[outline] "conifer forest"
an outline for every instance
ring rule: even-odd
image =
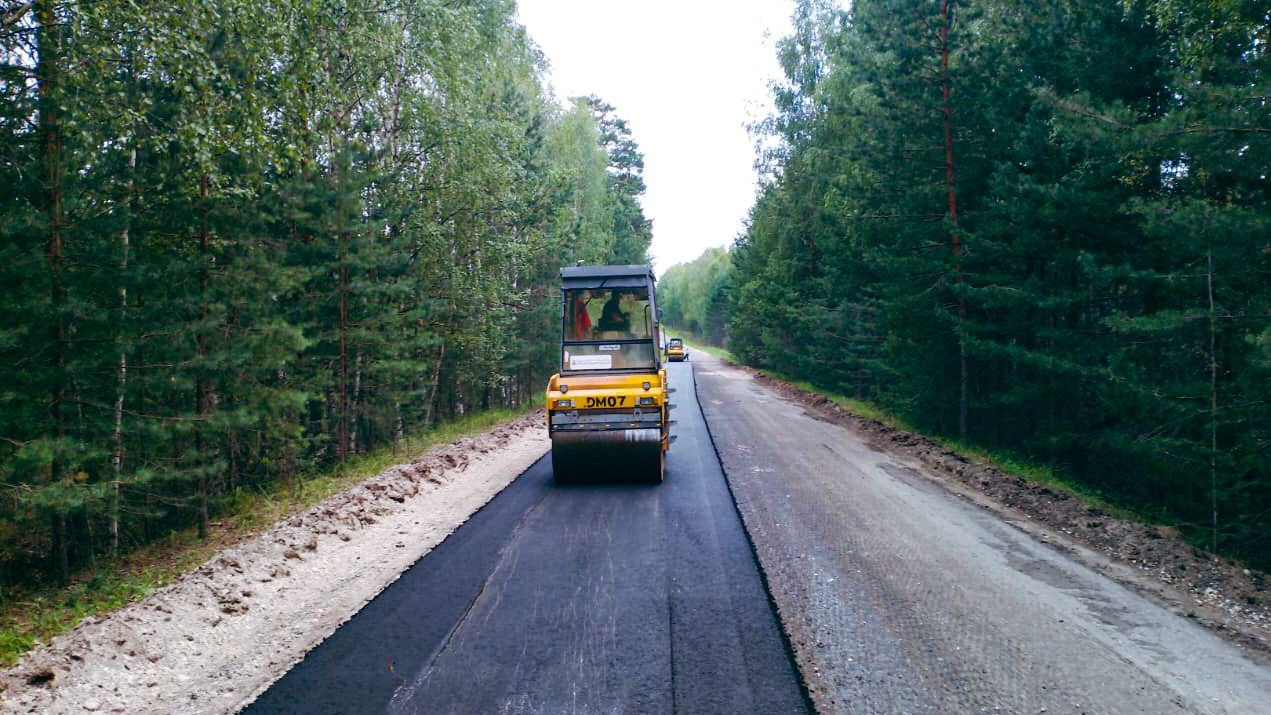
[[[203,533],[238,492],[292,483],[447,420],[489,408],[531,405],[558,361],[560,265],[648,262],[652,225],[642,212],[643,156],[618,108],[595,96],[558,102],[548,89],[546,61],[517,20],[514,0],[216,0],[128,1],[0,0],[0,365],[0,584],[36,579],[60,584],[97,556],[119,554],[188,527]],[[792,33],[777,44],[784,79],[774,85],[775,112],[753,126],[760,191],[735,244],[666,270],[659,288],[665,322],[729,349],[740,362],[881,406],[921,430],[1044,465],[1085,489],[1180,529],[1196,543],[1264,568],[1271,567],[1271,5],[1264,0],[795,0]]]
[[[775,89],[777,109],[757,130],[762,189],[733,250],[667,272],[664,288],[679,297],[673,322],[716,340],[722,307],[729,350],[743,362],[884,406],[922,430],[1029,459],[1113,501],[1178,527],[1202,547],[1271,567],[1271,60],[1271,6],[1264,0],[1057,0],[1023,3],[998,0],[855,0],[848,10],[825,0],[798,0],[794,33],[779,46],[785,78]]]
[[[594,96],[561,104],[546,90],[545,62],[516,20],[513,0],[200,0],[101,2],[5,0],[0,7],[0,300],[4,315],[0,341],[0,583],[36,578],[58,583],[98,555],[119,553],[187,527],[205,534],[219,507],[241,490],[288,483],[447,419],[487,408],[528,405],[558,363],[560,265],[646,262],[651,230],[637,200],[644,190],[642,156],[618,110]]]

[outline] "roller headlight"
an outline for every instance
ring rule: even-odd
[[[555,404],[557,408],[572,408],[574,405],[572,399],[558,399]]]
[[[655,404],[654,398],[650,397],[639,397],[638,400],[638,404],[642,406],[650,406]]]

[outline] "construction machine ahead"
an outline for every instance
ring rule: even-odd
[[[665,353],[668,362],[684,361],[688,360],[689,351],[685,348],[682,338],[671,338],[667,344]]]
[[[589,477],[638,479],[659,482],[663,479],[666,451],[671,443],[667,375],[660,356],[660,333],[653,271],[648,265],[566,266],[560,270],[562,289],[561,371],[551,377],[546,394],[547,419],[552,445],[552,461],[556,481],[567,482]]]

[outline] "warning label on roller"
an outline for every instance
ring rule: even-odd
[[[593,355],[571,355],[569,358],[569,366],[571,370],[583,370],[610,369],[612,366],[612,356],[607,354],[597,354]]]

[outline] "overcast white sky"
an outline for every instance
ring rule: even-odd
[[[549,80],[559,99],[595,94],[615,107],[616,114],[626,120],[645,157],[645,179],[648,188],[642,202],[646,216],[653,221],[652,251],[657,272],[697,257],[708,247],[732,244],[755,197],[754,148],[745,125],[768,115],[771,104],[768,82],[780,76],[774,44],[789,32],[792,0],[517,0],[520,21],[551,63]]]

